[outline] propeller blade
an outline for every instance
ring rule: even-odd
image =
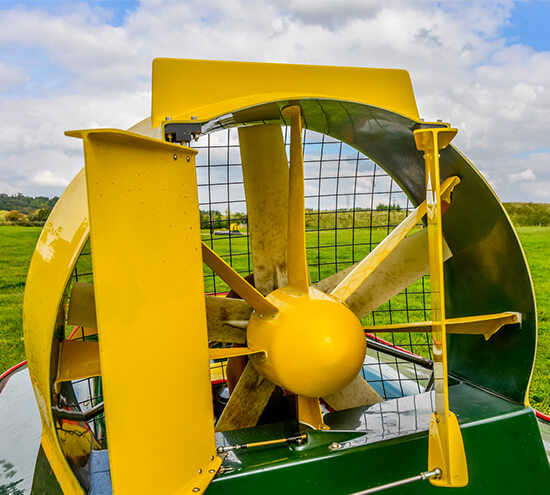
[[[446,319],[445,322],[447,329],[447,333],[458,334],[483,335],[487,340],[505,325],[521,323],[521,314],[516,312],[503,312],[503,313],[464,317]],[[372,332],[428,332],[432,331],[433,324],[431,320],[424,322],[418,322],[388,325],[369,326],[365,327],[365,331]]]
[[[283,110],[283,116],[290,120],[290,156],[289,189],[288,228],[288,285],[304,293],[309,290],[309,274],[306,254],[305,225],[304,180],[302,137],[302,122],[301,109],[298,105],[287,107]]]
[[[427,229],[423,229],[402,240],[397,246],[376,268],[370,275],[355,291],[346,301],[351,310],[361,319],[422,277],[429,272],[428,236]],[[354,268],[357,264],[349,267],[319,282],[316,286],[325,292],[330,292],[332,288],[339,284]],[[452,255],[448,246],[444,240],[443,245],[443,259],[447,261]]]
[[[281,126],[277,124],[270,124],[239,128],[240,149],[247,208],[248,224],[250,236],[255,286],[265,296],[277,288],[286,286],[288,278],[287,271],[288,202],[289,188],[289,168]]]
[[[362,406],[369,405],[383,401],[382,397],[375,391],[361,375],[357,375],[355,379],[348,385],[336,393],[322,397],[323,399],[330,407],[336,411]]]
[[[221,432],[255,426],[264,410],[275,388],[274,384],[258,373],[249,360],[233,392],[216,425],[216,431]]]
[[[360,263],[358,262],[345,268],[336,273],[331,275],[320,281],[314,284],[314,287],[326,293],[331,292],[351,271]]]
[[[75,282],[73,285],[70,298],[67,318],[69,326],[70,325],[80,326],[97,329],[96,309],[94,291],[94,287],[92,283]]]
[[[225,297],[213,296],[205,296],[208,337],[209,341],[244,344],[246,341],[246,334],[243,328],[239,328],[233,324],[237,321],[246,321],[250,316],[252,312],[252,308],[244,300]]]
[[[348,299],[406,237],[409,232],[418,224],[427,211],[427,202],[425,200],[410,214],[371,252],[329,293],[331,295],[343,301],[347,301]],[[461,181],[458,177],[454,176],[445,180],[441,187],[441,195],[447,197],[455,186]]]
[[[262,314],[273,314],[278,312],[278,309],[269,301],[253,286],[239,274],[216,253],[203,242],[202,249],[203,261],[225,282],[241,297],[258,312]]]

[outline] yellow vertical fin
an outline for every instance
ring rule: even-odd
[[[283,108],[283,115],[290,120],[290,154],[289,189],[288,230],[288,286],[307,294],[309,287],[309,274],[306,254],[305,231],[304,171],[303,162],[302,135],[302,122],[301,109],[298,105]]]
[[[94,284],[113,493],[199,493],[205,490],[221,462],[216,455],[210,382],[197,191],[194,162],[195,150],[117,130],[96,130],[70,134],[84,138],[88,200],[90,217]],[[177,411],[176,417],[158,404],[147,409],[147,422],[154,426],[154,435],[143,431],[143,415],[132,413],[131,406],[148,391],[170,404],[170,411]]]
[[[436,486],[459,487],[468,485],[468,471],[462,436],[455,414],[449,410],[448,386],[445,299],[443,265],[443,252],[441,194],[439,162],[439,150],[446,147],[456,135],[457,129],[446,128],[437,128],[421,129],[414,132],[417,149],[423,151],[426,168],[426,196],[428,240],[430,271],[432,324],[434,367],[435,409],[430,422],[428,466],[430,470],[437,468],[441,469],[441,476],[436,479],[431,477],[430,482]]]

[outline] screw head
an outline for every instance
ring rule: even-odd
[[[333,451],[338,450],[342,448],[341,444],[340,444],[336,442],[332,442],[329,446],[329,450]]]
[[[190,160],[190,156],[186,156],[186,161],[189,162]]]
[[[173,159],[176,160],[178,159],[178,155],[177,154],[173,154]]]

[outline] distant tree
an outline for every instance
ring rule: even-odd
[[[18,223],[23,221],[25,216],[18,211],[16,210],[12,210],[7,213],[6,213],[4,217],[6,222],[9,223]]]
[[[44,223],[47,219],[48,218],[51,211],[49,208],[42,208],[38,210],[37,210],[28,217],[29,220],[33,222],[37,222]]]
[[[376,208],[376,210],[381,211],[393,210],[396,211],[401,211],[401,206],[397,204],[387,205],[388,204],[379,203]]]
[[[42,208],[38,211],[37,216],[39,221],[43,221],[45,222],[48,218],[51,212],[51,209],[47,208]]]

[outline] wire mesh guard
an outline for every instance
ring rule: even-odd
[[[306,225],[306,248],[311,282],[315,283],[361,260],[379,244],[414,208],[406,195],[392,178],[377,164],[350,146],[328,136],[305,129],[303,137]],[[250,243],[242,168],[237,129],[231,128],[202,136],[190,145],[197,150],[196,163],[202,241],[208,245],[239,273],[245,276],[254,272]],[[367,353],[362,370],[363,376],[384,400],[417,394],[429,389],[431,373],[431,333],[377,333],[367,334]],[[425,321],[431,320],[429,275],[423,277],[361,320],[366,326]],[[95,378],[73,382],[78,407],[85,412],[101,401],[101,379]],[[89,241],[79,256],[71,281],[93,282]],[[208,266],[204,265],[204,282],[206,295],[226,295],[230,289]],[[105,424],[103,414],[87,422],[101,446],[105,447]],[[211,375],[214,386],[226,383],[225,361],[211,361]],[[288,128],[283,127],[288,155],[289,141]],[[72,338],[88,339],[81,329]],[[67,326],[68,333],[75,328]]]

